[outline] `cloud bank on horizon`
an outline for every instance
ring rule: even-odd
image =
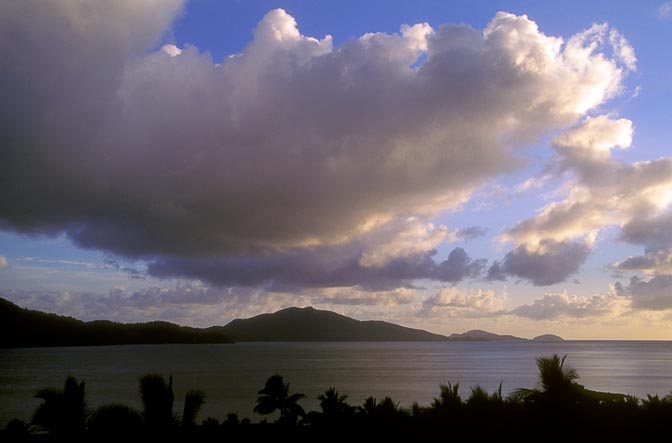
[[[28,234],[65,235],[78,246],[145,263],[150,277],[196,279],[217,287],[257,287],[288,292],[323,287],[326,299],[344,303],[376,299],[376,291],[395,291],[401,304],[417,279],[449,284],[482,278],[489,280],[522,279],[540,287],[562,282],[577,273],[594,248],[599,231],[616,226],[622,241],[644,247],[644,253],[612,263],[614,271],[640,272],[648,276],[612,290],[615,298],[631,299],[634,308],[661,309],[672,306],[672,286],[671,157],[628,164],[611,156],[614,149],[627,149],[632,144],[633,122],[602,110],[605,104],[625,91],[624,78],[637,69],[634,49],[617,30],[600,23],[567,38],[545,35],[529,17],[498,12],[482,31],[463,25],[403,24],[398,34],[368,33],[335,47],[331,37],[303,36],[293,16],[278,8],[263,16],[243,51],[215,61],[204,48],[157,45],[184,8],[182,0],[101,1],[6,2],[0,5],[0,178],[0,229]],[[544,173],[562,182],[563,197],[499,234],[499,241],[512,247],[499,261],[471,257],[463,247],[454,247],[444,260],[437,256],[439,246],[484,234],[477,225],[460,230],[434,222],[439,213],[459,210],[485,184],[525,165],[521,147],[551,136],[554,153]],[[503,312],[502,300],[491,292],[455,293],[443,291],[425,302],[424,312],[446,306],[489,315]],[[600,310],[607,303],[597,299],[579,301],[555,294],[508,312],[531,318]],[[328,294],[329,288],[355,288],[358,296]]]

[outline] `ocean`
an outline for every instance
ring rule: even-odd
[[[85,381],[88,404],[91,408],[110,403],[123,403],[139,407],[138,380],[141,375],[153,372],[173,377],[176,411],[180,413],[185,392],[192,387],[205,390],[207,397],[198,420],[211,416],[223,420],[230,411],[257,422],[262,418],[252,412],[258,392],[269,376],[278,373],[290,384],[290,391],[304,393],[306,397],[301,403],[307,411],[320,409],[317,396],[333,385],[352,405],[360,405],[366,397],[373,396],[379,399],[389,396],[403,407],[410,407],[414,401],[427,406],[439,393],[439,384],[459,383],[461,395],[468,396],[470,387],[478,384],[490,391],[496,390],[500,383],[505,394],[521,387],[535,387],[538,376],[534,358],[555,354],[567,355],[566,364],[577,369],[580,383],[592,390],[623,393],[645,398],[647,394],[668,395],[672,389],[672,341],[569,341],[558,343],[451,342],[269,343],[245,343],[214,345],[148,345],[89,347],[0,349],[0,427],[13,418],[28,420],[40,401],[32,396],[42,387],[62,388],[65,377],[71,375]]]

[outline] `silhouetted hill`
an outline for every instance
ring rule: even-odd
[[[556,335],[550,334],[545,334],[533,338],[532,340],[538,342],[562,342],[566,341],[563,338]]]
[[[31,347],[139,344],[190,343],[227,343],[233,341],[400,341],[529,341],[512,335],[499,335],[476,329],[460,334],[453,334],[448,337],[423,330],[410,328],[382,321],[360,321],[329,311],[294,307],[246,319],[234,320],[224,326],[215,326],[203,329],[186,327],[160,321],[145,323],[125,324],[102,320],[86,322],[72,318],[22,308],[0,297],[0,347]],[[560,341],[561,337],[544,335],[533,339],[537,341]]]
[[[166,322],[156,322],[132,324],[124,324],[107,321],[84,322],[76,319],[22,308],[0,297],[0,347],[31,347],[142,344],[185,343],[227,343],[231,340],[220,331],[185,327]]]
[[[264,314],[247,319],[237,319],[222,327],[214,327],[208,329],[220,331],[238,341],[446,341],[447,337],[422,330],[403,327],[398,325],[382,321],[359,321],[333,312],[309,308],[300,308],[292,307],[270,314]]]
[[[451,334],[448,338],[452,341],[528,341],[527,339],[514,336],[510,335],[500,335],[481,330],[471,330],[464,333],[459,333]]]

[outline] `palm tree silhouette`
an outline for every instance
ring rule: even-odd
[[[142,413],[146,425],[152,428],[165,428],[174,425],[177,421],[173,412],[174,396],[172,385],[172,375],[169,379],[168,384],[160,374],[152,373],[141,377],[139,383],[139,392],[143,408]]]
[[[431,405],[432,409],[444,411],[454,411],[458,409],[462,406],[462,400],[459,394],[459,388],[460,384],[458,383],[453,384],[449,382],[447,385],[441,384],[440,387],[440,397],[434,399]]]
[[[34,413],[32,423],[37,425],[49,431],[53,434],[63,436],[72,436],[84,431],[86,420],[85,382],[83,381],[78,383],[74,377],[68,376],[65,381],[63,390],[51,388],[45,388],[40,390],[36,393],[35,398],[39,398],[43,400]]]
[[[567,355],[560,358],[556,353],[550,357],[541,357],[536,359],[537,364],[540,374],[540,383],[543,390],[548,393],[563,392],[571,389],[577,385],[576,381],[579,377],[576,370],[572,368],[564,366]]]
[[[148,374],[140,378],[140,384],[139,388],[140,396],[143,407],[142,415],[147,426],[156,429],[168,429],[180,423],[179,416],[173,412],[174,396],[172,385],[172,376],[170,376],[167,383],[161,375],[153,373],[154,374]],[[182,426],[195,426],[196,418],[201,407],[205,402],[205,393],[200,390],[191,389],[186,392],[181,422]]]
[[[518,389],[511,398],[517,398],[551,408],[557,411],[568,411],[571,407],[588,398],[586,394],[589,391],[575,381],[579,378],[576,369],[565,366],[566,355],[561,358],[556,354],[549,357],[540,357],[536,359],[536,363],[539,370],[539,388],[531,389]]]
[[[276,411],[280,412],[279,424],[291,426],[295,426],[299,417],[305,416],[305,411],[297,402],[306,396],[300,393],[289,394],[289,383],[284,383],[283,377],[277,374],[273,374],[265,383],[265,387],[258,392],[257,404],[254,408],[254,412],[264,415],[272,414]]]
[[[334,387],[330,387],[325,393],[318,396],[318,400],[320,400],[320,406],[325,417],[334,418],[338,418],[343,416],[350,412],[352,408],[346,401],[348,396],[339,394]]]
[[[195,389],[191,389],[186,392],[182,417],[182,426],[195,426],[196,422],[196,418],[200,409],[205,402],[205,392]]]

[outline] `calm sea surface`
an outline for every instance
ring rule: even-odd
[[[627,393],[641,397],[651,394],[667,395],[672,389],[672,342],[574,341],[561,343],[246,343],[228,345],[158,345],[20,349],[0,350],[0,427],[15,417],[27,420],[40,401],[32,398],[36,390],[43,387],[62,387],[65,377],[70,374],[86,381],[88,404],[94,407],[107,403],[118,402],[139,406],[137,390],[139,376],[152,371],[173,376],[176,396],[175,410],[180,412],[185,391],[191,387],[206,390],[207,401],[199,417],[213,416],[223,419],[228,412],[237,412],[256,421],[260,419],[252,411],[258,391],[269,376],[277,372],[290,382],[290,390],[308,395],[302,403],[307,410],[320,408],[316,397],[331,386],[348,395],[351,404],[360,404],[368,395],[380,398],[389,395],[403,406],[410,406],[414,400],[427,405],[438,395],[440,383],[460,382],[462,395],[468,395],[469,387],[478,384],[490,391],[496,389],[501,380],[505,394],[519,387],[533,387],[537,381],[535,358],[556,353],[568,355],[567,363],[578,370],[581,383],[593,390]]]

